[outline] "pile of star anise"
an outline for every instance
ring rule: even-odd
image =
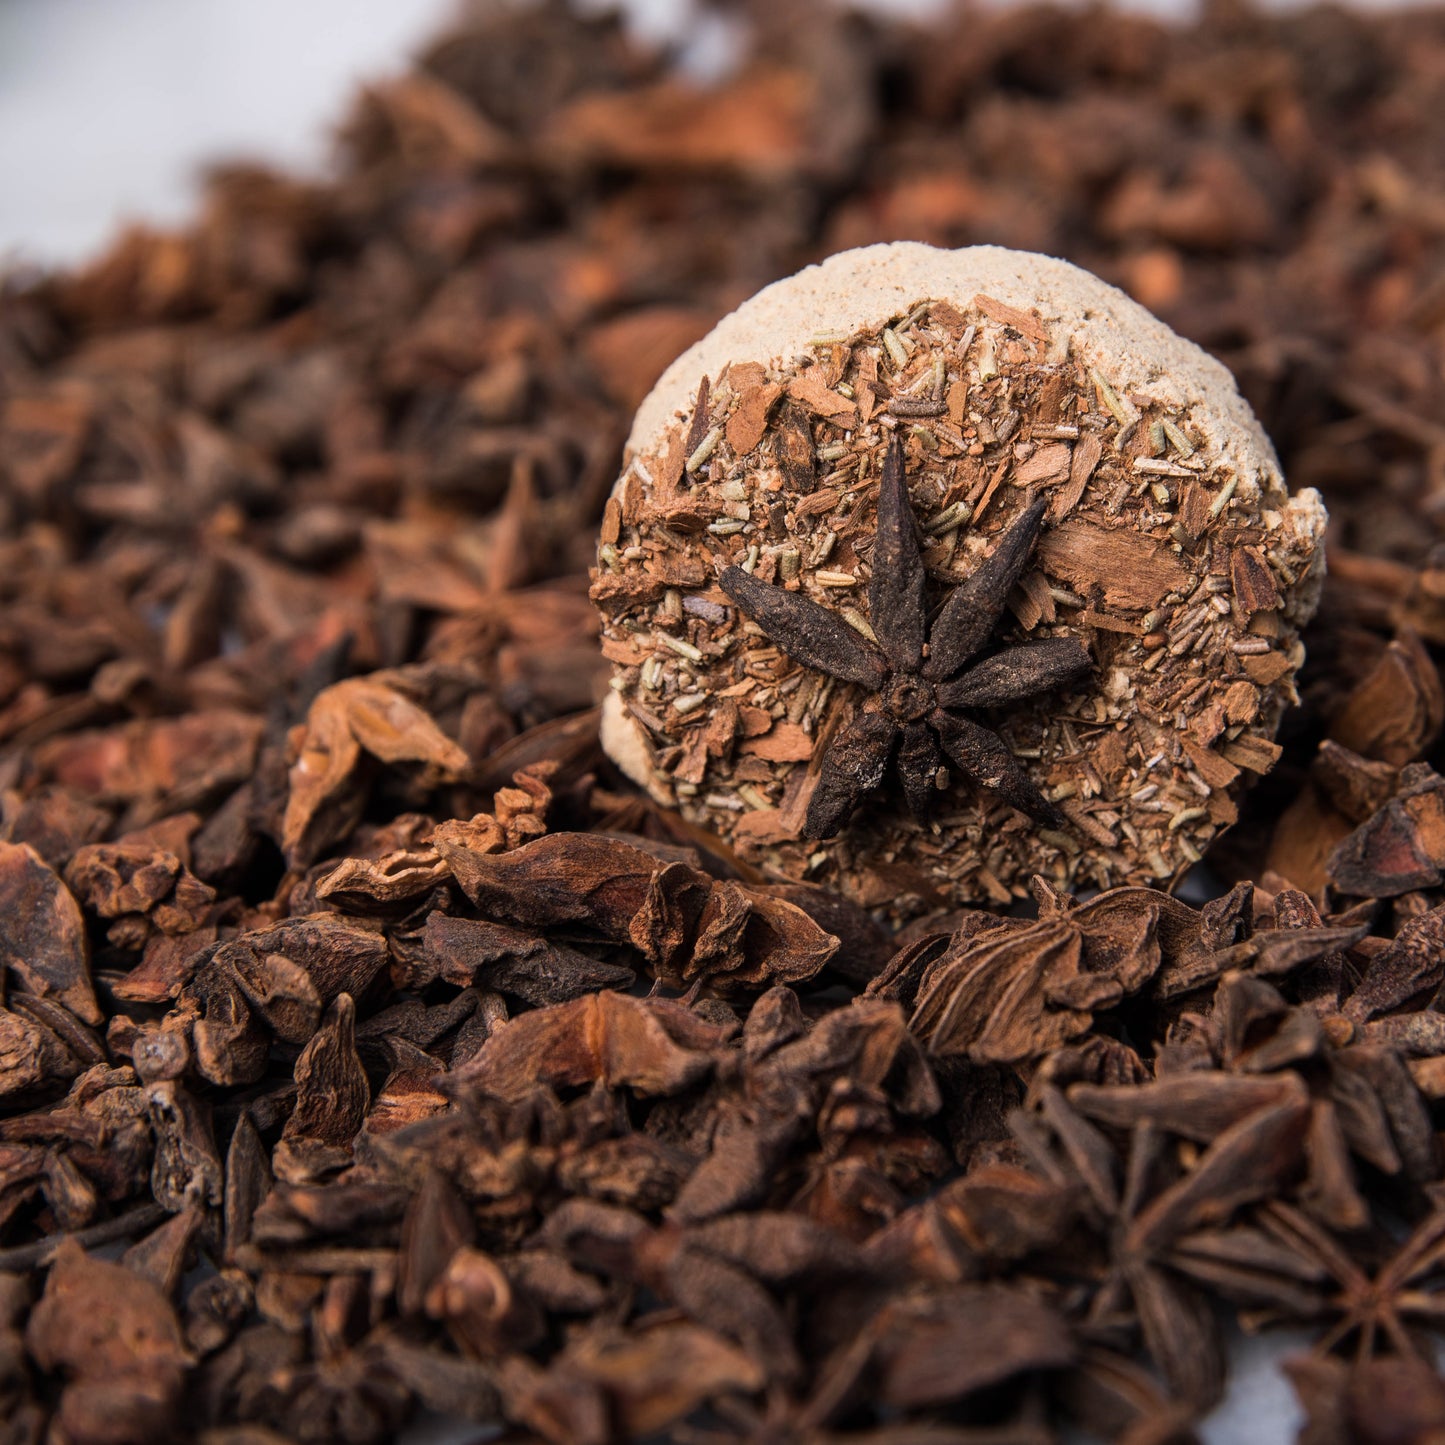
[[[1068,1428],[1137,1442],[1182,1439],[1224,1393],[1233,1330],[1304,1329],[1315,1344],[1286,1363],[1314,1442],[1431,1440],[1445,1428],[1435,1328],[1445,1322],[1445,761],[1445,553],[1445,14],[1257,13],[1223,4],[1188,28],[1102,11],[996,10],[913,24],[783,3],[727,12],[752,33],[750,59],[703,89],[602,21],[557,6],[487,8],[355,105],[336,179],[312,184],[237,166],[218,172],[192,228],[127,236],[82,273],[11,280],[0,295],[0,1432],[4,1445],[388,1440],[428,1413],[559,1445],[648,1438],[1042,1445]],[[1320,486],[1332,511],[1331,572],[1278,765],[1180,899],[1142,886],[934,916],[900,931],[820,888],[768,881],[642,798],[601,756],[595,705],[606,678],[586,576],[631,410],[664,364],[742,296],[834,249],[895,237],[1044,249],[1112,278],[1233,366],[1296,484]]]

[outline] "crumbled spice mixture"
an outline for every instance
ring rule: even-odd
[[[1007,902],[1037,872],[1062,888],[1174,877],[1197,861],[1215,832],[1235,822],[1242,783],[1276,761],[1275,729],[1303,657],[1298,628],[1302,579],[1317,562],[1314,537],[1281,520],[1282,493],[1213,462],[1189,415],[1171,413],[1146,395],[1123,395],[1033,317],[981,295],[970,309],[924,300],[874,333],[819,337],[806,364],[787,371],[737,363],[700,386],[698,403],[653,450],[630,459],[608,508],[592,595],[604,611],[604,651],[616,666],[613,685],[648,740],[658,773],[655,793],[771,871],[833,885],[864,904],[924,908],[952,898]],[[876,643],[868,599],[883,454],[900,438],[934,606],[973,574],[1034,495],[1048,503],[1033,563],[1012,591],[1003,641],[1082,638],[1096,667],[1071,687],[990,711],[990,723],[1067,824],[1042,825],[962,784],[949,788],[927,824],[912,821],[900,788],[880,790],[832,845],[799,836],[830,740],[853,718],[867,690],[792,661],[717,583],[729,565],[812,599]]]

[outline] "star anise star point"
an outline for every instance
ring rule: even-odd
[[[804,824],[804,836],[827,839],[841,830],[865,795],[880,786],[895,754],[905,797],[915,815],[925,816],[936,793],[935,780],[949,761],[977,787],[1040,822],[1058,827],[1064,820],[1015,761],[998,734],[963,714],[965,710],[994,707],[1046,693],[1077,678],[1092,665],[1087,649],[1078,638],[1055,638],[1007,646],[977,661],[990,642],[1011,590],[1029,563],[1042,523],[1046,500],[1036,498],[1008,527],[997,544],[970,577],[954,588],[929,627],[924,563],[905,480],[901,439],[892,438],[881,475],[868,602],[875,645],[835,613],[804,596],[760,580],[735,565],[724,569],[718,581],[737,606],[795,661],[867,690],[871,697],[828,745]]]

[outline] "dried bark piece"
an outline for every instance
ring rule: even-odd
[[[29,844],[0,843],[0,962],[21,990],[41,996],[53,996],[79,1018],[93,1025],[103,1021],[91,984],[88,947],[82,915],[72,894]]]
[[[1400,772],[1388,764],[1361,757],[1328,738],[1322,744],[1311,770],[1312,780],[1334,808],[1352,823],[1359,824],[1386,805],[1393,794]]]
[[[1047,533],[1040,541],[1040,561],[1048,570],[1087,594],[1097,592],[1107,607],[1128,612],[1143,612],[1158,607],[1165,597],[1190,585],[1191,577],[1165,544],[1154,538],[1121,529],[1113,530],[1072,518]]]
[[[435,911],[427,919],[424,935],[426,949],[435,961],[435,976],[464,987],[481,984],[515,996],[534,1006],[566,1002],[602,988],[626,988],[636,979],[632,969],[599,962],[574,949],[553,943],[523,930],[485,921],[456,918]],[[413,976],[413,984],[426,982]]]
[[[311,705],[297,757],[289,772],[290,790],[282,826],[282,844],[293,864],[305,866],[348,831],[360,816],[366,793],[357,772],[364,754],[386,764],[417,764],[438,782],[456,780],[470,767],[465,750],[441,732],[433,720],[404,690],[405,681],[399,674],[383,672],[338,683],[322,691]]]
[[[621,840],[586,835],[552,834],[503,854],[475,852],[462,825],[448,823],[437,828],[437,844],[467,895],[489,916],[532,928],[583,924],[610,941],[634,945],[660,980],[725,988],[762,986],[778,980],[795,981],[813,977],[836,952],[837,943],[798,907],[761,889],[713,879],[682,863],[664,863],[654,855]]]
[[[304,1177],[308,1157],[316,1156],[330,1157],[327,1151],[346,1151],[362,1125],[371,1097],[370,1086],[355,1048],[355,1006],[350,996],[344,992],[334,999],[318,1030],[297,1059],[293,1072],[297,1088],[296,1099],[282,1134],[282,1147],[287,1149],[291,1172]]]
[[[964,1286],[887,1303],[869,1331],[874,1334],[869,1375],[882,1401],[901,1408],[941,1405],[994,1385],[1026,1370],[1062,1368],[1073,1362],[1078,1346],[1062,1318],[1046,1305],[1024,1293],[993,1286]]]
[[[1408,630],[1390,642],[1375,669],[1354,690],[1331,722],[1330,733],[1335,742],[1361,755],[1399,766],[1417,760],[1438,737],[1445,722],[1445,691],[1436,666],[1418,637]]]
[[[741,393],[737,404],[730,412],[726,430],[728,443],[736,453],[745,453],[754,450],[760,443],[765,433],[770,411],[785,389],[778,383],[757,382]],[[652,378],[647,389],[673,357],[669,356]],[[646,391],[635,398],[635,402],[641,402]]]
[[[715,1067],[714,1051],[722,1041],[720,1032],[676,1006],[658,1002],[649,1003],[605,991],[520,1016],[495,1033],[472,1060],[453,1074],[455,1084],[504,1099],[523,1099],[538,1083],[557,1088],[601,1083],[611,1087],[626,1086],[645,1096],[672,1094],[705,1079]]]
[[[1445,907],[1409,920],[1390,944],[1372,959],[1364,976],[1344,1004],[1343,1011],[1348,1018],[1364,1023],[1377,1015],[1394,1011],[1412,1000],[1433,992],[1445,978]]]
[[[803,496],[813,491],[817,475],[811,426],[804,410],[790,402],[779,407],[773,437],[773,447],[777,463],[793,492]]]
[[[1445,782],[1426,765],[1408,765],[1400,774],[1395,795],[1337,845],[1325,864],[1329,878],[1341,892],[1366,897],[1389,897],[1439,884],[1445,864]]]
[[[176,1315],[161,1288],[118,1264],[88,1255],[69,1240],[58,1251],[42,1296],[26,1328],[26,1346],[41,1368],[61,1372],[66,1380],[58,1411],[57,1425],[78,1445],[158,1438],[174,1428],[181,1395],[183,1372],[189,1361]]]

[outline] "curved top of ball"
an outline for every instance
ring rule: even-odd
[[[1046,255],[985,245],[949,250],[907,241],[876,244],[839,253],[762,289],[726,317],[668,367],[639,408],[628,439],[628,452],[640,450],[694,402],[701,377],[719,375],[730,362],[759,361],[786,369],[807,352],[817,335],[873,330],[924,298],[968,303],[980,295],[1036,316],[1049,331],[1052,345],[1097,366],[1119,392],[1146,390],[1163,404],[1189,412],[1216,458],[1271,491],[1283,485],[1277,455],[1227,368],[1118,289],[1079,267]]]

